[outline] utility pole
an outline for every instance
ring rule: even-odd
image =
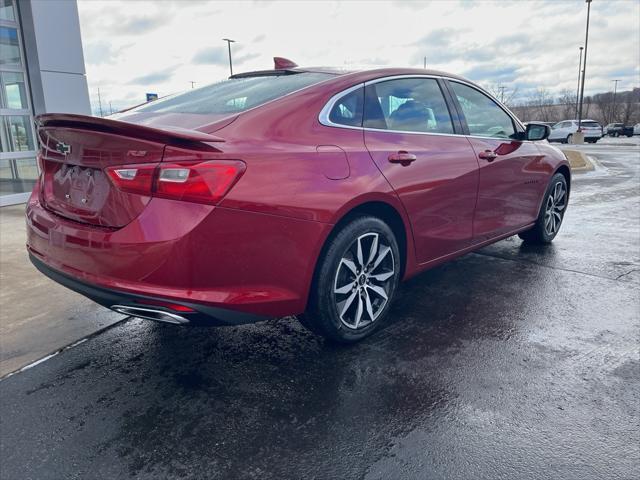
[[[98,91],[98,95],[99,107],[100,117],[102,117],[104,116],[103,113],[101,101],[101,96],[99,87],[98,86],[97,93]]]
[[[195,81],[191,81],[188,83],[191,83],[191,88],[193,89],[196,82]]]
[[[616,113],[617,108],[616,101],[617,85],[620,80],[616,79],[612,80],[612,82],[614,82],[613,105],[612,106],[612,115],[611,122],[615,122],[616,118],[615,119],[617,111]]]
[[[424,67],[422,68],[426,69],[426,56],[424,56]]]
[[[110,114],[113,114],[113,110],[111,101],[109,101],[109,104]]]
[[[235,43],[235,40],[225,38],[221,40],[228,42],[227,43],[228,45],[229,67],[230,67],[230,75],[233,76],[232,62],[231,49],[231,43]]]
[[[578,78],[577,88],[576,103],[576,111],[575,116],[577,119],[578,115],[578,110],[580,91],[581,69],[582,71],[582,56],[584,48],[584,47],[580,46],[579,49],[580,53],[579,54]]]
[[[504,86],[499,86],[498,88],[500,89],[501,93],[501,103],[504,103],[504,92],[506,87]]]
[[[589,23],[590,17],[590,7],[592,0],[585,0],[588,6],[587,13],[587,18],[585,38],[584,53],[584,59],[582,73],[581,86],[579,107],[578,120],[578,131],[581,132],[582,111],[583,107],[584,95],[584,89],[586,73],[588,42]]]

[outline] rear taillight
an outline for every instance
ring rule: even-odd
[[[237,161],[209,161],[193,164],[180,163],[160,165],[155,186],[154,196],[201,203],[218,204],[236,182],[245,170],[245,163]]]
[[[161,164],[149,164],[127,165],[107,168],[107,172],[113,183],[119,189],[126,192],[199,203],[216,204],[220,202],[245,171],[246,165],[240,161],[225,161],[184,162]]]
[[[136,165],[128,165],[108,168],[107,173],[115,186],[119,189],[125,192],[146,195],[151,195],[152,191],[156,166],[155,164],[140,164]]]

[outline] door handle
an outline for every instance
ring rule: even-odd
[[[478,156],[481,159],[491,162],[496,159],[498,155],[494,152],[490,150],[486,150],[479,153]]]
[[[399,163],[404,166],[408,166],[418,158],[416,156],[405,151],[398,151],[397,153],[389,154],[388,161],[392,163]]]

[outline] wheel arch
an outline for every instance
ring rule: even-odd
[[[565,164],[561,164],[554,172],[554,175],[558,173],[562,174],[565,178],[567,185],[567,190],[570,195],[571,189],[571,172],[569,166]]]
[[[345,206],[336,216],[337,220],[323,242],[315,261],[309,289],[307,296],[307,302],[313,288],[315,288],[320,261],[324,254],[330,241],[341,229],[345,225],[354,219],[360,216],[370,215],[380,219],[387,223],[395,235],[398,242],[401,258],[400,264],[401,268],[401,279],[405,277],[407,270],[412,270],[411,265],[416,262],[413,254],[413,238],[410,226],[401,206],[396,206],[385,199],[376,198],[367,200],[354,205]]]
[[[352,208],[344,214],[334,226],[326,240],[322,250],[323,252],[325,246],[333,235],[349,222],[358,217],[368,215],[381,219],[390,227],[397,239],[401,257],[401,279],[404,275],[406,270],[409,245],[408,241],[410,234],[403,218],[396,208],[387,202],[376,200],[378,201],[369,201],[360,204]]]

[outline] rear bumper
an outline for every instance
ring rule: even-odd
[[[39,271],[56,282],[108,308],[117,307],[132,307],[132,309],[150,309],[160,312],[165,312],[169,318],[172,316],[184,319],[184,321],[177,320],[169,323],[186,323],[196,325],[218,326],[223,325],[236,325],[256,322],[268,319],[269,317],[186,302],[176,302],[175,300],[125,292],[93,285],[74,278],[48,266],[33,254],[29,253],[30,261]],[[187,312],[177,311],[157,305],[158,302],[169,302],[193,309],[193,312]]]
[[[129,224],[117,230],[109,230],[68,220],[49,211],[39,203],[37,195],[33,195],[28,204],[26,214],[28,250],[38,268],[53,279],[108,307],[139,299],[159,299],[190,307],[202,314],[202,321],[207,316],[222,324],[234,324],[301,313],[305,308],[316,259],[331,225],[323,223],[231,209],[153,198],[140,215]]]

